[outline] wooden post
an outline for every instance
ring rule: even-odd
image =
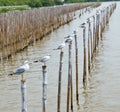
[[[96,34],[97,41],[96,46],[97,47],[99,43],[99,14],[97,12],[96,16],[97,24],[96,22],[97,27]]]
[[[57,112],[60,112],[60,108],[61,98],[61,83],[62,71],[63,57],[63,51],[61,51],[60,54],[60,62],[59,69],[59,73],[58,86],[58,93],[57,106]]]
[[[89,33],[90,37],[90,43],[91,47],[90,45],[91,49],[90,51],[91,51],[90,55],[90,59],[92,63],[92,59],[93,49],[93,39],[92,35],[93,37],[91,27],[91,21],[89,24],[89,31],[90,35]]]
[[[71,53],[72,49],[72,41],[70,42],[69,51],[69,66],[70,64],[69,68],[70,74],[71,78],[70,76],[71,82],[70,81],[71,86],[71,90],[70,88],[71,92],[70,90],[71,96],[71,111],[73,112],[73,89],[72,76],[72,51]]]
[[[90,20],[88,18],[88,70],[90,74],[90,72],[91,66],[90,68],[91,60],[91,53],[90,55],[91,47],[90,43],[91,35],[90,24]]]
[[[42,66],[43,74],[43,82],[42,87],[43,85],[42,96],[42,112],[46,112],[46,108],[47,98],[47,76],[46,65],[44,65]]]
[[[98,25],[97,14],[95,14],[96,18],[95,27],[96,25],[95,34],[95,53],[96,51],[98,39],[97,35],[98,31]]]
[[[70,102],[70,94],[71,92],[71,110],[73,110],[73,105],[72,100],[73,102],[72,98],[72,87],[71,89],[72,85],[72,82],[71,84],[72,80],[72,73],[71,75],[72,71],[72,67],[71,58],[71,52],[72,42],[73,41],[69,42],[69,60],[68,64],[69,62],[68,69],[68,82],[67,95],[67,108],[66,112],[69,112]],[[70,91],[70,90],[71,90],[71,91]]]
[[[90,48],[91,50],[90,45],[90,37],[88,37],[88,70],[90,74],[90,69],[91,69],[90,65],[91,61],[90,54]]]
[[[27,80],[23,79],[23,74],[22,76],[21,85],[21,89],[22,101],[22,108],[21,112],[27,112],[27,108],[26,99],[26,81]]]
[[[100,14],[98,14],[98,40],[99,38],[98,42],[99,44],[100,40]]]
[[[71,111],[73,112],[73,89],[72,76],[72,64],[71,67],[71,90],[70,88],[71,92],[70,90],[71,94]]]
[[[76,31],[74,31],[75,45],[75,53],[76,57],[75,55],[76,65],[76,95],[77,105],[79,102],[79,98],[78,85],[78,52],[77,39]]]
[[[100,12],[100,38],[102,41],[102,12]]]
[[[95,40],[96,37],[95,36],[95,29],[96,31],[95,22],[95,17],[93,15],[93,52],[94,53],[96,45],[95,46],[96,42],[96,38]],[[92,58],[93,60],[93,55],[92,53]]]
[[[85,89],[86,87],[86,82],[87,84],[86,80],[87,76],[86,69],[86,27],[84,27],[83,30],[83,40],[84,54],[84,61],[83,65],[84,63],[83,68],[83,85]]]

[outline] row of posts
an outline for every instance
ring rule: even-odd
[[[112,4],[108,6],[103,8],[104,9],[100,9],[96,11],[95,15],[92,16],[87,19],[81,26],[82,29],[83,27],[83,40],[84,54],[83,73],[83,85],[85,89],[87,86],[87,73],[90,73],[91,71],[94,56],[96,52],[100,42],[102,39],[102,34],[105,28],[105,27],[109,21],[109,19],[111,15],[116,7],[116,4]]]
[[[84,53],[83,68],[83,87],[86,88],[87,86],[87,73],[90,73],[91,69],[91,67],[94,57],[94,55],[96,51],[100,41],[102,38],[102,33],[109,20],[110,17],[116,7],[116,4],[111,4],[111,5],[105,8],[98,10],[95,15],[92,16],[86,20],[87,21],[80,26],[83,28],[83,48]],[[71,57],[72,51],[72,40],[68,42],[69,49],[68,52],[69,52],[68,55],[69,60],[68,63],[68,80],[67,95],[66,112],[73,111],[73,97],[72,72],[72,55]],[[42,67],[43,76],[42,93],[42,112],[48,112],[46,111],[47,93],[47,67],[48,66],[44,65]],[[57,106],[57,112],[61,112],[61,87],[62,73],[63,57],[64,53],[61,49],[60,54],[59,72],[58,81],[58,87]],[[73,35],[75,42],[75,59],[76,77],[76,99],[78,106],[79,104],[79,100],[78,81],[79,77],[78,70],[79,69],[78,64],[78,48],[76,31],[74,31],[74,37]],[[22,107],[21,112],[27,112],[26,91],[26,80],[23,78],[22,77],[21,84],[22,102]]]

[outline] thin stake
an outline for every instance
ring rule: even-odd
[[[95,52],[96,42],[96,38],[95,33],[96,29],[95,24],[95,17],[93,15],[93,53]],[[92,60],[93,58],[93,54],[92,55]]]
[[[90,25],[90,21],[88,19],[88,70],[90,74],[90,72],[91,66],[90,68],[91,60],[91,53],[90,55],[91,48],[90,44],[91,34]],[[92,41],[92,40],[91,39],[91,41]]]
[[[85,89],[86,87],[86,82],[87,84],[86,79],[87,75],[86,70],[86,33],[85,35],[86,31],[86,28],[84,26],[83,31],[83,41],[84,47],[83,45],[84,49],[84,61],[83,65],[84,63],[83,68],[83,85]]]
[[[90,38],[88,36],[88,70],[90,74],[90,69],[91,69],[90,65],[91,61],[90,54],[90,48],[91,50],[90,45]]]
[[[72,42],[70,42],[69,45],[69,59],[68,72],[68,83],[67,96],[67,108],[66,112],[69,112],[70,98],[70,94],[71,93],[72,93],[72,91],[71,89],[71,92],[70,92],[71,86],[72,86],[71,81],[72,83],[72,77],[71,70],[72,72],[71,67],[72,69],[71,65],[72,67],[71,60],[71,50]],[[73,102],[72,104],[73,99],[72,101],[71,99],[71,108],[72,106],[73,108]],[[71,94],[71,98],[72,99],[72,98],[72,94]],[[72,108],[70,109],[72,110]]]
[[[79,98],[78,85],[78,51],[77,40],[77,36],[75,31],[74,30],[75,43],[75,52],[76,58],[75,56],[76,64],[76,96],[77,104],[79,104]]]
[[[22,108],[21,112],[27,112],[27,106],[26,101],[27,103],[26,98],[26,81],[27,80],[23,79],[23,74],[22,76],[21,85],[21,89],[22,101]]]
[[[71,76],[71,111],[73,112],[73,87],[72,78],[72,74]],[[71,70],[71,75],[72,73],[72,68]]]
[[[73,87],[72,74],[72,58],[70,58],[71,61],[70,60],[70,65],[71,77],[71,111],[73,112]],[[70,53],[70,57],[71,57],[71,51]],[[72,45],[72,42],[71,43]],[[70,51],[73,49],[69,48],[72,49]]]
[[[60,112],[60,108],[61,98],[61,83],[62,71],[63,57],[63,53],[65,52],[61,51],[60,54],[60,60],[59,73],[58,86],[58,94],[57,107],[57,112]]]
[[[43,88],[42,93],[43,91],[42,96],[42,112],[46,112],[46,108],[47,98],[47,76],[46,65],[44,65],[42,66],[43,74]]]

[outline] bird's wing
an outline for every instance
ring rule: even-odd
[[[20,74],[24,72],[25,72],[25,66],[21,66],[12,72],[15,74]]]
[[[50,57],[49,56],[45,56],[41,58],[40,61],[41,62],[45,62],[45,61],[49,60]]]

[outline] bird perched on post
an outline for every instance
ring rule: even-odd
[[[23,82],[24,80],[24,78],[23,73],[29,70],[30,66],[29,68],[29,63],[26,59],[26,61],[24,61],[24,64],[18,68],[13,71],[14,72],[8,75],[21,75]]]
[[[65,43],[69,43],[73,41],[73,37],[72,36],[68,36],[64,38],[66,39],[65,42]]]
[[[46,61],[48,61],[49,60],[51,55],[49,53],[48,55],[41,57],[39,61],[43,63],[44,63],[45,66]]]
[[[62,52],[62,50],[65,46],[65,42],[63,42],[57,46],[58,47],[52,50],[61,50]]]
[[[14,72],[8,75],[20,75],[29,70],[30,66],[29,68],[29,63],[26,59],[26,61],[24,61],[24,64],[18,68],[13,71]]]
[[[80,25],[81,28],[85,28],[86,22],[85,22]]]

